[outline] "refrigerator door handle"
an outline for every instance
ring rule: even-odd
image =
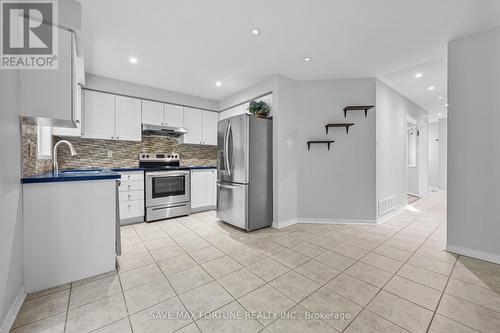
[[[229,189],[233,189],[238,188],[237,186],[226,184],[217,183],[217,187]]]
[[[225,142],[225,153],[224,157],[225,161],[226,171],[229,177],[231,176],[231,167],[229,161],[229,135],[231,131],[231,124],[229,121],[226,129]]]

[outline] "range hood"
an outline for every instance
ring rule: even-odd
[[[159,125],[145,124],[142,125],[142,130],[143,134],[153,135],[168,136],[172,136],[177,137],[188,132],[187,131],[186,129],[182,127],[175,127]]]

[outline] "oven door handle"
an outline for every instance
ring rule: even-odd
[[[169,173],[161,172],[155,172],[147,173],[147,176],[150,177],[159,177],[157,176],[167,177],[182,176],[189,175],[190,172],[188,171],[183,171],[181,172],[167,172]]]

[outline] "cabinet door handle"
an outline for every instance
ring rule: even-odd
[[[119,139],[118,135],[116,138],[117,139]]]
[[[111,136],[111,139],[115,138],[113,137],[115,136]]]

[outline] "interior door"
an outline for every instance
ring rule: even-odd
[[[216,214],[218,219],[243,229],[247,229],[247,207],[248,185],[232,184],[217,182],[217,197]]]

